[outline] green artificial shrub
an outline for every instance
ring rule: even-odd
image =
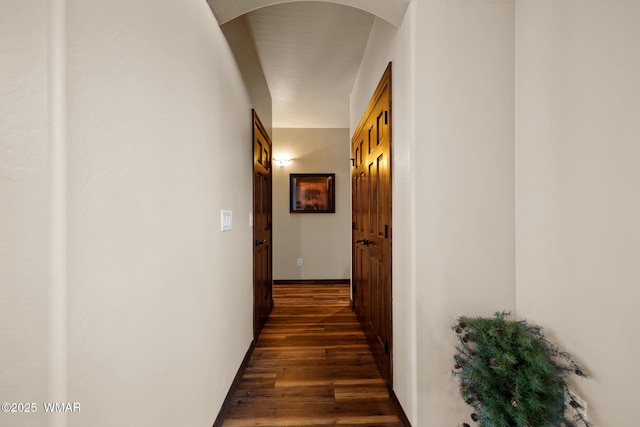
[[[570,391],[564,379],[569,375],[574,374],[581,377],[586,377],[585,373],[569,354],[561,351],[547,340],[539,326],[531,326],[525,321],[506,320],[509,313],[501,312],[490,318],[478,318],[460,317],[457,324],[452,327],[459,339],[453,373],[459,379],[461,396],[474,410],[470,417],[482,427],[540,427],[589,425],[584,410]],[[469,427],[468,423],[463,423],[463,427]]]

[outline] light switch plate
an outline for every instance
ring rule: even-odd
[[[232,229],[232,211],[228,210],[221,210],[221,231],[231,231]]]

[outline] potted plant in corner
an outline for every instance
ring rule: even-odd
[[[561,351],[544,336],[542,328],[530,325],[525,321],[507,320],[509,313],[501,312],[490,318],[461,316],[452,328],[458,336],[453,373],[459,380],[461,397],[473,408],[471,419],[481,427],[514,427],[589,426],[586,410],[569,388],[565,380],[570,375],[586,377],[585,372],[568,353]],[[466,421],[462,427],[471,427]]]

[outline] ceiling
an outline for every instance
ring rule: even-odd
[[[316,1],[266,0],[207,0],[220,24],[242,15],[253,40],[271,93],[273,109],[273,127],[342,128],[349,128],[349,99],[376,14],[382,18],[397,25],[401,22],[409,0],[338,0]],[[351,3],[354,7],[344,5]]]
[[[373,15],[354,8],[329,3],[306,2],[276,5],[250,12],[245,16],[248,28],[252,35],[272,97],[273,107],[273,127],[349,127],[349,98],[374,19]]]

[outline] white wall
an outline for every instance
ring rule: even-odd
[[[273,165],[273,280],[350,279],[351,252],[350,163],[350,142],[349,129],[333,128],[273,128],[273,158],[288,157],[293,159],[289,165],[283,166]],[[336,212],[332,214],[290,214],[289,209],[289,177],[290,173],[336,173]],[[297,258],[303,258],[303,267],[297,267]]]
[[[3,341],[0,372],[2,401],[45,402],[62,395],[81,404],[82,413],[56,417],[48,425],[90,426],[139,425],[211,425],[252,339],[252,274],[246,267],[252,256],[251,209],[251,103],[236,63],[212,13],[204,1],[157,0],[94,2],[74,0],[53,2],[3,0],[0,24],[2,124],[0,128],[1,278],[0,331]],[[36,415],[0,414],[0,424],[43,426],[48,424],[42,405]],[[67,210],[68,234],[58,237],[63,256],[48,251],[49,237],[65,229],[48,227],[58,213]],[[65,279],[65,266],[56,265],[59,274],[49,278],[50,258],[58,264],[67,257],[68,281],[49,296],[50,283]],[[224,234],[219,231],[220,209],[234,211],[234,230]],[[67,50],[66,63],[55,72],[67,70],[65,76],[53,75],[48,60]],[[50,93],[69,102],[55,105],[55,118],[47,107]],[[48,180],[69,178],[67,187],[50,189]],[[48,333],[48,313],[63,329]],[[67,143],[53,146],[66,127]],[[61,158],[47,158],[66,146]],[[48,362],[56,372],[50,385]],[[52,126],[60,128],[60,133],[52,137]],[[48,27],[57,35],[51,43]],[[60,211],[48,207],[62,204]]]
[[[270,93],[255,46],[246,23],[245,17],[242,16],[224,24],[221,28],[232,50],[235,59],[238,65],[251,100],[252,106],[260,118],[260,120],[268,134],[272,137],[272,99]]]
[[[414,424],[417,416],[416,339],[415,296],[415,260],[413,252],[415,241],[412,230],[415,225],[414,198],[414,184],[415,162],[413,154],[415,141],[413,93],[415,84],[415,76],[412,64],[415,26],[414,22],[416,2],[411,5],[402,24],[399,29],[376,17],[373,26],[357,79],[351,96],[350,109],[351,135],[354,132],[365,111],[373,93],[389,62],[392,61],[392,185],[393,209],[392,222],[393,242],[392,255],[393,275],[392,282],[393,304],[393,376],[394,390],[405,411]]]
[[[351,123],[355,125],[388,60],[393,60],[394,228],[394,389],[414,426],[451,425],[463,422],[469,412],[459,395],[455,379],[450,374],[456,339],[449,326],[462,314],[489,315],[496,310],[515,310],[514,232],[514,2],[477,1],[469,2],[434,1],[412,2],[398,33],[376,21],[352,96]]]
[[[79,415],[70,416],[70,426],[158,425],[211,425],[252,339],[252,272],[247,267],[252,258],[252,235],[248,220],[251,209],[251,107],[246,89],[227,43],[205,1],[158,0],[90,2],[71,0],[68,13],[69,63],[69,299],[69,399],[81,402],[86,409]],[[220,209],[234,211],[234,230],[223,234],[220,230]]]
[[[47,56],[48,42],[48,23],[47,2],[43,0],[1,0],[0,5],[0,110],[0,343],[0,401],[5,402],[43,402],[48,398],[48,366],[47,319],[49,299],[47,293],[48,272],[49,216],[48,156],[47,149],[49,127],[47,81],[49,77]],[[46,422],[45,414],[41,411],[34,414],[0,413],[0,424],[16,426],[43,426]]]
[[[468,421],[469,408],[460,398],[456,381],[450,373],[456,338],[450,329],[456,318],[462,314],[491,315],[494,311],[515,309],[514,228],[514,3],[489,0],[443,2],[433,0],[418,2],[416,38],[416,118],[415,171],[416,253],[419,407],[417,425],[445,426]]]
[[[640,2],[613,0],[605,3],[597,0],[540,2],[533,0],[519,0],[517,5],[517,304],[519,316],[543,325],[558,344],[577,357],[592,376],[587,381],[575,381],[576,391],[586,399],[595,426],[636,425],[636,391],[640,376],[637,366],[640,287],[640,191],[640,119],[640,54]]]

